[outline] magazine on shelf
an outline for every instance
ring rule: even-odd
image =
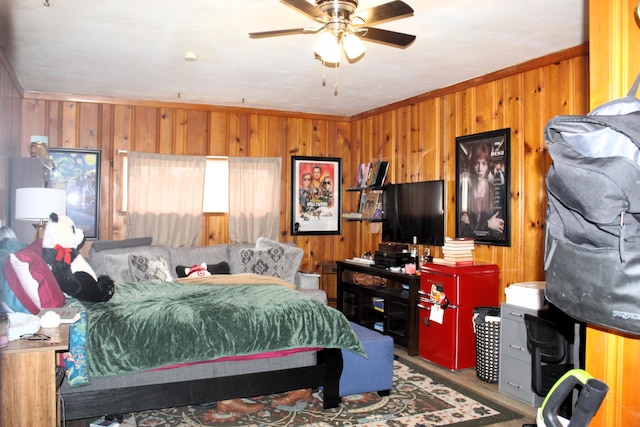
[[[369,174],[367,179],[366,186],[370,187],[375,185],[377,178],[380,166],[380,161],[370,162]]]
[[[375,219],[376,208],[378,204],[382,205],[382,193],[379,189],[374,191],[370,191],[366,193],[365,201],[362,212],[362,217],[366,219]]]
[[[369,175],[370,163],[362,163],[359,167],[356,180],[356,188],[362,188],[366,187],[367,180]]]
[[[373,185],[377,187],[383,186],[386,179],[388,168],[389,162],[387,161],[380,161],[380,163],[377,176],[374,184]]]

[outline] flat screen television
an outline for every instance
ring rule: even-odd
[[[412,243],[413,236],[417,236],[417,244],[437,246],[443,246],[445,235],[444,190],[444,180],[434,180],[421,182],[398,184],[392,184],[385,186],[383,201],[384,216],[382,234],[382,241],[387,242]]]

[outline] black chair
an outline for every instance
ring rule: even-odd
[[[532,356],[531,371],[531,382],[532,390],[538,395],[544,398],[559,378],[574,367],[572,363],[566,363],[567,349],[567,340],[554,323],[545,319],[527,314],[523,314],[527,332],[527,344]]]

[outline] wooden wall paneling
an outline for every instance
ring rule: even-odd
[[[311,152],[314,153],[314,156],[323,157],[329,157],[327,146],[327,134],[328,130],[326,125],[326,121],[321,119],[309,119],[311,130],[310,138],[311,148]]]
[[[266,146],[266,135],[265,116],[254,114],[249,114],[247,122],[248,127],[246,132],[248,144],[247,143],[248,149],[245,155],[253,157],[261,157],[266,156],[267,147]]]
[[[209,129],[209,117],[206,111],[191,109],[187,109],[186,114],[185,130],[182,134],[185,136],[184,144],[185,148],[183,152],[187,155],[195,155],[202,156],[207,154]]]
[[[503,86],[503,106],[504,110],[502,127],[511,127],[511,154],[510,159],[511,167],[509,196],[511,229],[511,245],[510,250],[504,250],[499,262],[502,277],[500,291],[501,299],[504,295],[504,288],[510,283],[523,281],[520,273],[529,262],[524,257],[523,235],[520,231],[519,224],[522,224],[526,213],[521,195],[525,179],[523,172],[524,166],[523,149],[524,145],[522,128],[523,124],[523,79],[519,75],[505,79]]]
[[[544,274],[541,268],[543,260],[542,246],[543,242],[537,239],[540,235],[535,224],[544,218],[536,216],[539,204],[546,201],[540,200],[541,184],[539,175],[539,158],[536,154],[541,144],[543,126],[546,121],[543,107],[542,74],[541,70],[533,70],[523,74],[523,130],[521,137],[520,155],[522,156],[520,177],[522,178],[522,187],[518,189],[522,212],[521,221],[517,230],[521,233],[519,245],[516,249],[521,248],[520,253],[523,259],[522,268],[508,276],[506,283],[533,280],[544,280]]]
[[[240,131],[240,113],[232,113],[228,114],[227,121],[227,128],[228,132],[225,144],[228,146],[228,156],[241,156],[246,155],[241,151],[240,138],[241,140]]]
[[[49,145],[52,147],[61,147],[62,145],[61,141],[62,135],[62,115],[63,103],[58,101],[43,101],[45,110],[45,128],[42,134],[34,134],[28,135],[28,139],[32,135],[45,135],[49,137]]]
[[[286,123],[283,117],[276,116],[269,116],[265,125],[265,143],[266,155],[270,157],[282,157],[281,169],[280,208],[280,240],[287,242],[292,241],[287,238],[290,234],[289,226],[290,220],[289,200],[291,195],[291,189],[289,173],[287,150],[286,131]]]
[[[444,96],[442,102],[443,118],[442,127],[440,131],[442,135],[442,141],[445,152],[443,159],[443,177],[446,181],[446,189],[447,201],[445,205],[445,212],[446,216],[445,223],[446,231],[445,236],[455,236],[456,224],[456,214],[455,210],[456,204],[456,182],[455,177],[456,169],[456,160],[455,139],[457,135],[457,126],[456,108],[458,100],[458,93],[452,93]],[[432,256],[442,256],[440,248],[435,248],[437,249]]]
[[[352,186],[355,182],[358,164],[353,159],[355,155],[350,136],[350,124],[347,122],[332,122],[330,126],[335,127],[335,138],[329,138],[328,144],[330,148],[330,152],[338,154],[342,157],[342,177],[336,177],[336,180],[341,180],[342,188]],[[342,260],[349,257],[346,250],[348,246],[345,244],[344,233],[346,222],[341,220],[343,233],[340,235],[336,235],[327,240],[326,251],[325,255],[317,264],[314,269],[317,273],[321,273],[321,262],[326,261]],[[342,201],[343,205],[341,211],[345,213],[344,204],[344,197]],[[343,189],[342,194],[346,194]]]
[[[119,151],[134,151],[132,141],[132,111],[133,107],[126,105],[114,105],[113,110],[113,153],[117,166],[120,170],[114,172],[114,178],[119,185],[116,188],[112,199],[115,204],[121,208],[122,190],[121,171],[123,158],[123,154],[118,154]],[[111,238],[117,240],[124,239],[126,235],[126,215],[121,209],[112,210],[113,221],[113,225]]]
[[[207,154],[211,156],[228,156],[228,148],[229,146],[227,138],[229,134],[228,127],[229,123],[228,118],[229,114],[220,112],[213,111],[208,114],[210,115],[209,144]]]
[[[60,120],[61,126],[59,134],[60,136],[59,147],[66,148],[78,148],[77,142],[78,140],[78,102],[60,102],[61,122]]]
[[[45,135],[45,110],[46,102],[38,100],[28,100],[22,102],[22,109],[21,113],[22,117],[22,124],[19,154],[21,156],[29,156],[29,149],[30,139],[32,135]],[[50,145],[52,141],[50,137]]]
[[[120,209],[117,200],[112,196],[119,193],[117,185],[120,181],[119,174],[121,170],[121,166],[117,161],[118,156],[113,148],[113,106],[101,104],[98,109],[97,120],[98,145],[96,148],[101,148],[101,184],[100,203],[99,207],[100,211],[100,239],[109,239],[112,235],[113,213]]]
[[[189,141],[188,131],[189,127],[189,121],[188,110],[184,108],[177,108],[173,110],[173,116],[171,121],[172,127],[171,139],[160,139],[158,142],[159,147],[158,149],[160,153],[165,153],[186,154]]]
[[[177,110],[172,108],[160,107],[156,113],[157,141],[158,146],[162,147],[167,145],[172,146],[175,153],[180,154],[186,152],[185,145],[186,144],[184,136],[176,131],[176,122]]]
[[[167,154],[172,152],[172,148],[171,140],[165,141],[161,141],[158,137],[158,117],[159,113],[158,108],[137,106],[132,109],[133,126],[132,137],[132,151],[150,153],[160,153]]]
[[[590,51],[589,65],[590,91],[590,110],[603,103],[626,95],[635,77],[640,71],[640,59],[636,51],[640,43],[640,29],[633,16],[637,0],[590,0],[589,5],[589,27]],[[640,339],[636,337],[627,337],[613,331],[606,331],[589,327],[587,329],[586,370],[609,385],[609,391],[603,404],[590,425],[594,427],[616,427],[640,425],[640,401],[635,390],[637,380],[640,376],[640,365],[638,361],[640,354]]]
[[[77,103],[78,125],[78,141],[74,141],[77,148],[100,149],[100,144],[99,140],[100,134],[100,122],[99,115],[100,105],[92,103]]]
[[[500,129],[499,124],[495,123],[495,114],[497,101],[496,98],[495,89],[497,82],[493,81],[475,87],[474,90],[474,129],[472,133],[477,133],[484,132],[496,129]]]

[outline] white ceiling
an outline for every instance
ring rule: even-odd
[[[338,69],[326,68],[326,86],[322,85],[323,65],[314,56],[312,49],[318,34],[305,34],[256,39],[248,38],[249,32],[316,26],[313,20],[276,0],[0,0],[0,43],[25,91],[207,104],[350,116],[476,77],[584,43],[587,39],[587,0],[405,0],[415,11],[413,16],[381,24],[376,27],[417,35],[416,41],[405,50],[365,41],[367,52],[358,62],[350,64],[343,58]],[[386,0],[360,0],[359,10],[382,4]],[[184,53],[195,51],[199,59],[194,62],[184,61]],[[334,96],[336,77],[338,94]]]

